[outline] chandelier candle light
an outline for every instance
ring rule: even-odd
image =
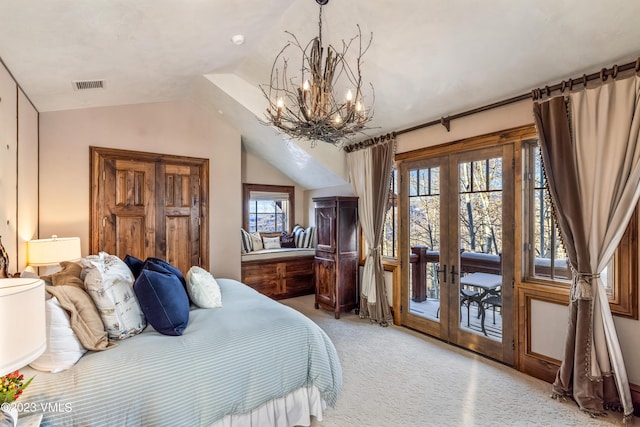
[[[272,125],[291,137],[311,141],[312,147],[319,141],[337,145],[367,129],[366,125],[373,117],[372,106],[365,107],[362,89],[361,64],[363,56],[371,45],[372,35],[367,45],[363,47],[360,27],[358,26],[358,34],[347,42],[342,41],[342,50],[338,51],[331,44],[326,48],[322,46],[322,8],[329,0],[315,0],[320,6],[318,28],[318,36],[313,38],[304,48],[293,33],[286,31],[293,39],[287,43],[277,56],[272,67],[270,83],[267,88],[259,86],[270,104],[266,112],[267,124]],[[284,57],[285,50],[292,45],[297,47],[302,54],[300,80],[288,76],[287,71],[288,60]],[[358,42],[359,50],[354,63],[350,65],[345,56],[354,41]],[[342,91],[338,94],[334,93],[335,88]],[[281,70],[276,66],[282,61]],[[373,85],[370,86],[373,99]]]

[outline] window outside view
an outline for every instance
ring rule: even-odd
[[[289,204],[288,200],[262,200],[250,199],[249,204],[249,232],[278,232],[287,231]]]

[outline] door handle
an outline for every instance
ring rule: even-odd
[[[451,273],[451,278],[452,284],[455,284],[455,276],[460,274],[458,273],[456,273],[455,270],[455,265],[451,265],[451,270],[450,275]]]
[[[446,263],[445,265],[444,263],[443,268],[444,269],[440,269],[436,270],[436,273],[443,273],[443,283],[446,283],[447,279]]]

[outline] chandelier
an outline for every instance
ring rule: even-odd
[[[322,44],[322,10],[329,0],[315,0],[319,5],[318,34],[304,47],[292,32],[285,31],[292,38],[277,55],[272,67],[269,86],[259,85],[269,104],[266,112],[267,124],[273,126],[293,138],[310,140],[313,148],[320,141],[336,145],[367,129],[366,125],[373,117],[372,107],[374,96],[373,86],[370,84],[372,104],[366,107],[362,87],[361,67],[363,56],[371,45],[372,34],[367,44],[363,47],[361,31],[358,24],[358,34],[348,41],[342,40],[342,46],[339,50],[330,45],[325,48]],[[290,77],[288,73],[288,60],[284,55],[286,50],[292,46],[296,47],[301,55],[299,76]],[[358,55],[350,63],[345,56],[353,43],[358,45]]]

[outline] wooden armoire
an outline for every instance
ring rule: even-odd
[[[327,197],[313,198],[315,209],[315,219],[317,239],[315,258],[315,277],[316,285],[315,308],[322,308],[334,312],[336,320],[340,317],[340,312],[348,312],[354,309],[359,313],[359,268],[358,197]]]

